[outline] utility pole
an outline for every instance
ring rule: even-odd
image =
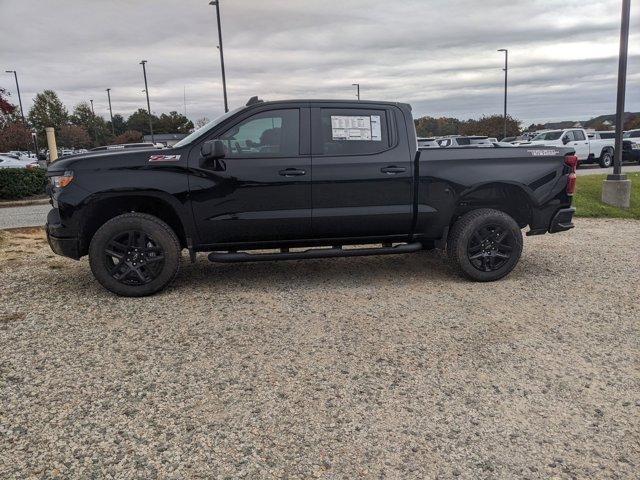
[[[111,124],[112,128],[112,133],[115,137],[115,130],[113,120],[112,106],[111,103],[110,92],[111,88],[107,88],[106,90],[108,97],[108,103],[109,107]]]
[[[221,22],[219,0],[213,0],[209,2],[210,5],[214,5],[216,8],[218,35],[219,44],[218,47],[220,53],[221,71],[223,88],[223,92],[225,113],[228,112],[228,104],[227,95],[226,80],[224,59],[221,26]]]
[[[13,73],[15,80],[20,109],[22,119],[23,123],[25,123],[26,124],[21,97],[18,80],[17,76],[17,72],[14,70],[6,70],[6,73]]]
[[[499,49],[498,52],[505,52],[505,66],[503,70],[505,72],[504,79],[504,117],[503,138],[507,137],[507,93],[508,61],[508,49]]]
[[[627,67],[628,45],[630,13],[630,0],[622,0],[621,24],[617,90],[615,143],[614,148],[614,167],[613,174],[608,175],[603,184],[602,197],[603,203],[625,208],[630,207],[631,184],[626,175],[622,173],[622,155],[624,120],[625,98]]]
[[[352,86],[356,86],[356,89],[357,99],[360,100],[360,84],[358,83],[353,83]]]
[[[146,65],[147,61],[143,59],[140,63],[142,66],[145,86],[145,90],[148,110],[149,120],[149,124],[151,139],[152,143],[155,143],[152,124],[152,119],[150,106],[149,93],[146,72]]]

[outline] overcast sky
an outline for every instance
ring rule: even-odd
[[[220,0],[230,108],[242,105],[254,94],[268,100],[288,98],[355,98],[353,83],[360,82],[362,98],[410,102],[416,115],[471,117],[502,112],[503,78],[503,55],[495,50],[509,48],[509,112],[524,122],[588,118],[615,110],[617,63],[621,0],[542,0],[538,1],[456,0]],[[0,0],[0,60],[2,71],[17,69],[26,111],[38,90],[54,89],[70,109],[81,100],[94,99],[96,113],[108,118],[106,90],[110,86],[114,112],[126,115],[146,105],[140,60],[146,59],[152,110],[156,114],[173,110],[184,112],[183,93],[186,89],[186,115],[194,120],[204,116],[214,119],[223,109],[214,7],[205,0],[39,0]],[[633,1],[626,110],[640,112],[640,4]],[[18,104],[12,75],[1,73],[0,84],[11,92],[13,102]]]

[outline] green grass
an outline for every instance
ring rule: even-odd
[[[631,183],[631,205],[629,209],[625,209],[619,208],[602,203],[601,199],[602,189],[602,184],[607,175],[587,175],[578,177],[576,191],[573,204],[576,208],[576,216],[581,217],[604,218],[621,218],[636,219],[640,220],[640,173],[631,173],[627,175]]]

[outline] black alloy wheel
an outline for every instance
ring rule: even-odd
[[[468,244],[467,253],[470,263],[477,269],[483,272],[490,272],[500,270],[509,260],[514,247],[515,239],[509,230],[499,225],[482,225],[474,232]]]
[[[91,240],[89,248],[89,259],[92,272],[102,286],[119,295],[131,297],[139,297],[153,294],[168,286],[176,276],[179,270],[181,255],[181,243],[172,228],[159,218],[145,213],[132,212],[117,216],[109,220],[98,229]]]
[[[122,284],[136,286],[148,284],[158,277],[163,268],[165,258],[163,249],[150,235],[144,232],[135,230],[129,230],[116,235],[108,242],[104,251],[105,266],[113,278]]]
[[[455,222],[450,231],[447,242],[447,253],[452,262],[463,275],[472,280],[485,282],[498,280],[511,272],[518,262],[522,252],[522,233],[518,224],[512,217],[503,211],[487,208],[481,208],[465,213]]]

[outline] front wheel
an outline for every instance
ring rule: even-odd
[[[181,252],[179,241],[172,229],[164,222],[151,215],[139,213],[127,213],[113,218],[100,227],[93,237],[89,249],[90,266],[95,277],[105,288],[119,295],[130,297],[137,297],[150,295],[163,289],[174,279],[178,272]]]
[[[610,168],[613,162],[613,156],[611,152],[609,151],[605,151],[607,152],[603,152],[600,158],[599,163],[602,168]]]
[[[479,209],[467,213],[457,220],[450,232],[447,244],[447,252],[449,257],[458,268],[464,276],[472,280],[485,282],[498,280],[511,272],[519,260],[522,252],[522,234],[518,225],[512,217],[503,212],[492,209]]]

